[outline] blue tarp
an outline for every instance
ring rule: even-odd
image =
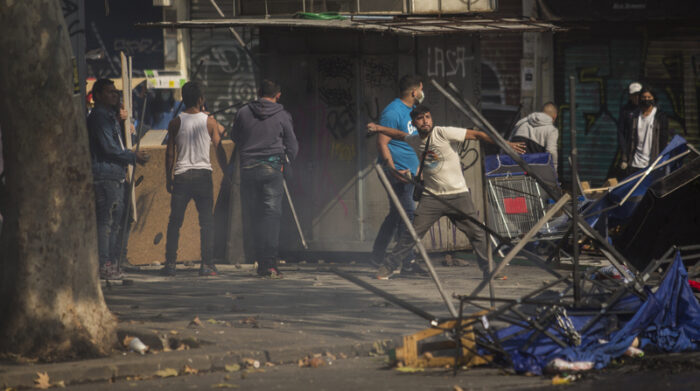
[[[634,191],[626,202],[622,205],[607,212],[610,223],[614,225],[622,223],[632,216],[639,202],[648,189],[655,181],[681,166],[679,161],[665,167],[656,169],[651,172]],[[622,200],[637,182],[637,179],[615,188],[604,197],[587,207],[583,213],[589,215],[617,204],[621,202]],[[662,157],[657,165],[662,163],[679,154],[687,150],[686,140],[680,136],[676,135],[669,143],[660,154]],[[586,220],[592,227],[597,221],[599,215],[594,215]]]
[[[656,292],[649,292],[647,300],[642,303],[634,296],[628,296],[612,309],[628,308],[632,305],[637,308],[633,316],[627,319],[619,319],[621,328],[607,336],[605,332],[608,326],[608,319],[603,317],[583,335],[581,345],[563,348],[544,335],[540,335],[535,342],[526,347],[529,339],[535,332],[529,331],[502,343],[509,355],[516,371],[520,373],[528,372],[540,375],[547,363],[556,358],[560,358],[569,361],[587,361],[594,362],[595,368],[599,369],[608,365],[611,360],[624,354],[635,338],[639,337],[641,348],[649,351],[672,352],[695,351],[700,350],[700,306],[688,283],[688,276],[678,252],[674,261]],[[578,316],[570,312],[569,316],[576,330],[580,330],[590,318],[589,316]],[[496,332],[500,340],[526,329],[518,326],[512,326]],[[560,338],[566,340],[558,329],[550,328],[548,331]],[[601,343],[601,339],[609,342]]]

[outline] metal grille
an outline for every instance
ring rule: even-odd
[[[504,237],[513,238],[528,232],[545,213],[547,208],[546,196],[534,179],[524,175],[488,178],[487,183],[488,200],[489,226]],[[551,227],[547,223],[543,229],[549,231]]]

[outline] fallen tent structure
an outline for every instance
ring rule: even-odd
[[[607,221],[624,222],[635,210],[643,194],[656,182],[681,166],[684,157],[694,153],[688,166],[695,168],[699,154],[680,137],[675,138],[646,170],[620,183],[599,201],[587,200],[579,205],[574,116],[572,112],[572,193],[560,194],[542,170],[533,169],[531,163],[515,153],[472,104],[462,98],[452,85],[452,93],[433,80],[434,87],[491,137],[507,154],[511,164],[517,165],[536,182],[536,190],[541,190],[555,202],[536,222],[528,224],[529,231],[513,236],[476,221],[496,244],[496,251],[509,250],[497,266],[489,260],[490,273],[469,295],[453,296],[460,301],[459,312],[447,296],[427,254],[423,248],[381,168],[377,167],[382,182],[409,229],[450,314],[448,318],[440,319],[375,287],[334,270],[339,275],[396,303],[430,321],[430,328],[407,337],[401,351],[405,363],[429,365],[431,361],[445,365],[445,360],[418,359],[418,354],[432,347],[449,347],[453,352],[452,364],[455,370],[463,365],[490,363],[514,369],[518,373],[542,374],[546,367],[553,370],[581,370],[604,367],[612,359],[624,354],[642,354],[641,348],[673,352],[696,350],[700,347],[700,306],[691,290],[680,252],[700,252],[700,246],[678,247],[674,258],[671,250],[639,270],[612,244],[607,231]],[[489,296],[478,296],[516,255],[523,255],[554,277],[553,281],[517,299],[497,297],[492,288]],[[591,240],[610,265],[589,274],[581,270],[578,258],[579,244],[584,237]],[[573,247],[572,273],[557,271],[551,263],[567,242]],[[546,258],[530,252],[524,247],[532,241],[542,239],[544,234],[558,242]],[[449,340],[436,343],[427,341],[422,348],[416,343],[424,337],[444,335]],[[665,277],[660,284],[652,277],[668,264]],[[682,178],[669,185],[666,195],[688,180]],[[475,308],[483,312],[465,314],[465,308]],[[686,260],[698,259],[698,254],[687,254]],[[575,91],[574,79],[570,91]],[[560,211],[562,216],[552,220]]]

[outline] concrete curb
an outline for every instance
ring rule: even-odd
[[[22,388],[34,387],[38,372],[48,374],[52,384],[62,381],[66,385],[110,381],[132,377],[146,378],[155,376],[156,371],[168,368],[176,369],[180,374],[186,365],[201,372],[213,372],[225,370],[226,365],[240,363],[246,359],[255,359],[261,363],[286,364],[294,363],[310,354],[330,352],[335,355],[344,354],[349,357],[385,354],[386,350],[398,346],[400,338],[336,346],[282,348],[263,350],[237,350],[232,347],[208,347],[183,351],[163,352],[141,356],[133,352],[121,355],[89,360],[48,364],[20,365],[13,366],[7,365],[0,367],[0,383],[3,387]]]

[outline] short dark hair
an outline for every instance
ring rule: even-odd
[[[655,101],[656,99],[656,95],[654,91],[649,86],[645,86],[639,91],[640,99],[642,94],[643,95],[646,92],[650,93],[654,99]]]
[[[422,77],[418,75],[412,74],[404,75],[399,81],[399,91],[400,95],[403,95],[412,89],[417,88],[421,85],[422,81]]]
[[[418,105],[411,111],[410,116],[412,121],[416,119],[419,115],[425,114],[430,112],[430,108],[424,105]]]
[[[98,79],[93,85],[92,90],[93,98],[94,100],[94,96],[102,93],[106,87],[111,86],[109,85],[114,85],[114,83],[111,79],[101,78],[103,79]]]
[[[279,84],[274,81],[268,79],[264,79],[261,83],[260,92],[261,97],[272,98],[280,92],[281,92],[281,88]]]
[[[203,95],[202,91],[198,83],[193,81],[191,81],[184,84],[182,88],[182,96],[184,104],[186,108],[190,108],[196,106],[199,100]]]

